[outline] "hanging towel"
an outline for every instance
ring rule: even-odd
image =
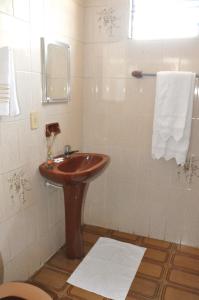
[[[177,163],[182,165],[186,162],[186,157],[189,146],[191,127],[192,114],[195,79],[195,74],[190,72],[158,72],[157,75],[156,94],[153,130],[152,145],[152,156],[154,159],[158,159],[162,157],[168,160],[175,157]]]
[[[4,48],[0,48],[0,116],[15,116],[19,114],[19,108],[16,91],[16,87],[15,74],[14,66],[13,51],[11,48],[7,47],[2,47]]]

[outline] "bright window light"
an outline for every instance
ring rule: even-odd
[[[131,0],[130,29],[130,37],[136,39],[146,39],[144,40],[153,39],[166,39],[183,38],[194,37],[199,36],[199,0],[135,0]]]

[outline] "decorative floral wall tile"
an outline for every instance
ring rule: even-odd
[[[30,182],[28,178],[26,178],[26,175],[23,169],[19,170],[18,170],[11,174],[10,173],[10,177],[8,179],[9,189],[10,197],[14,202],[16,198],[18,198],[20,202],[24,204],[26,201],[25,193],[31,191],[31,187]]]
[[[199,157],[196,157],[192,156],[188,158],[187,159],[184,166],[179,166],[177,170],[178,178],[180,180],[184,180],[185,183],[187,188],[191,189],[196,180],[198,185],[199,179]]]
[[[17,169],[3,175],[2,177],[3,188],[2,205],[4,209],[4,219],[6,219],[11,216],[18,212],[22,206],[26,206],[28,201],[31,196],[32,185],[25,166],[24,167]]]
[[[107,37],[112,37],[115,29],[119,28],[119,23],[120,19],[118,18],[116,14],[116,10],[114,8],[110,7],[111,8],[104,8],[97,12],[98,16],[97,21],[98,25],[98,29],[101,31],[103,31],[109,36]]]

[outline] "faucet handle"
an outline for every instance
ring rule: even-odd
[[[79,152],[79,150],[73,150],[68,153],[71,154]]]

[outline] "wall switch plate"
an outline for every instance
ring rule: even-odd
[[[38,112],[31,112],[30,115],[30,123],[31,129],[37,129],[39,126],[39,116]]]

